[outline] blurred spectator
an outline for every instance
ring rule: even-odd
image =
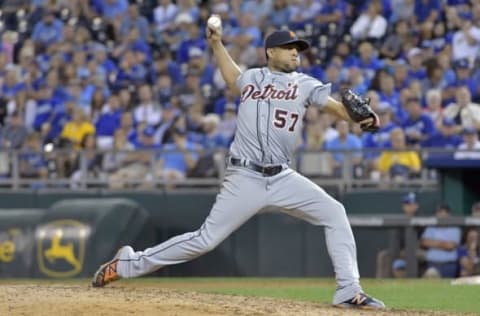
[[[200,49],[196,47],[192,47],[189,51],[188,71],[198,73],[200,82],[199,83],[205,97],[208,97],[212,95],[213,82],[214,68],[212,64],[208,63],[205,57],[205,52]]]
[[[265,24],[268,25],[274,26],[276,28],[281,28],[282,26],[287,24],[289,19],[290,13],[288,2],[287,0],[275,0],[277,1],[273,1],[273,8],[269,15]]]
[[[364,133],[362,136],[363,147],[366,149],[376,149],[379,151],[369,151],[365,152],[365,158],[368,160],[378,158],[380,155],[380,150],[387,149],[390,145],[390,134],[393,129],[398,127],[392,120],[393,111],[390,105],[386,102],[382,102],[376,112],[379,116],[380,124],[379,130],[374,133]]]
[[[237,111],[237,107],[235,103],[226,103],[223,114],[220,122],[218,128],[218,132],[227,142],[228,147],[233,139],[236,128]]]
[[[464,235],[463,241],[462,245],[458,249],[458,257],[460,269],[459,277],[463,277],[476,275],[480,275],[480,234],[478,228],[468,228]]]
[[[231,34],[233,47],[232,48],[232,54],[237,56],[238,63],[246,65],[250,67],[258,64],[257,59],[256,52],[256,48],[262,45],[262,41],[261,36],[262,33],[252,15],[248,13],[246,13],[239,17],[239,27],[235,28]]]
[[[435,133],[431,135],[421,143],[422,147],[431,148],[440,148],[453,149],[458,147],[462,141],[462,138],[456,132],[455,126],[456,126],[455,122],[451,119],[447,118],[444,118],[439,128]]]
[[[422,24],[430,22],[431,23],[435,22],[439,18],[441,11],[441,0],[419,0],[415,1],[415,5],[414,12],[415,13],[414,18],[418,23]]]
[[[435,128],[434,124],[432,120],[427,114],[423,113],[422,107],[419,99],[415,97],[410,97],[407,101],[405,106],[408,116],[402,126],[405,132],[407,139],[407,143],[410,145],[419,145],[423,141],[427,139],[432,136],[435,132]]]
[[[463,138],[463,142],[458,146],[458,150],[454,154],[454,159],[480,159],[480,142],[478,139],[478,133],[476,129],[472,128],[465,128],[462,132]]]
[[[297,0],[292,2],[290,6],[290,19],[289,17],[290,23],[289,22],[290,28],[294,30],[305,29],[307,23],[311,23],[318,14],[322,8],[320,1],[314,0]]]
[[[24,126],[21,114],[17,111],[11,114],[6,125],[0,128],[0,148],[16,149],[20,149],[28,135],[28,129]]]
[[[63,38],[63,22],[55,17],[55,12],[48,10],[43,14],[43,19],[35,25],[33,31],[32,38],[39,48],[42,50],[46,48],[52,44],[59,43]]]
[[[94,134],[85,134],[80,144],[81,148],[84,152],[78,155],[75,164],[74,171],[71,177],[70,186],[72,188],[77,188],[81,186],[82,181],[88,177],[94,179],[98,178],[100,174],[102,165],[102,155],[95,150],[97,150],[96,139]]]
[[[403,230],[395,230],[395,242],[398,242],[399,252],[398,254],[392,253],[390,249],[381,250],[377,255],[377,265],[376,278],[383,278],[390,277],[393,273],[393,277],[398,278],[402,278],[406,277],[405,244],[405,240]],[[403,215],[409,218],[419,215],[419,206],[415,192],[408,192],[401,198],[401,207]],[[417,257],[421,257],[421,253],[417,252]]]
[[[426,70],[423,63],[424,59],[423,52],[420,48],[416,47],[412,47],[414,48],[409,49],[407,55],[407,59],[409,66],[409,78],[412,79],[424,80],[426,77]]]
[[[382,8],[380,3],[371,1],[368,5],[366,11],[363,13],[356,19],[351,27],[350,32],[354,40],[362,40],[366,39],[377,40],[381,39],[385,35],[387,28],[387,22],[384,16],[382,16]]]
[[[178,12],[178,8],[176,4],[171,0],[157,0],[157,5],[154,10],[154,20],[157,31],[161,32],[165,30],[171,26]]]
[[[138,135],[138,140],[133,144],[135,149],[138,150],[133,154],[127,156],[118,167],[110,176],[108,181],[110,187],[115,189],[131,187],[142,182],[151,170],[151,149],[157,149],[160,147],[154,144],[154,138],[155,130],[151,127],[144,127]],[[118,146],[122,145],[123,150],[129,150],[129,146],[121,141],[120,140]]]
[[[72,143],[74,148],[78,149],[82,148],[82,142],[87,134],[95,134],[95,128],[92,123],[90,123],[87,116],[83,110],[79,108],[74,108],[73,113],[72,120],[66,123],[61,133],[60,137]]]
[[[127,14],[120,25],[119,34],[120,37],[127,36],[129,32],[129,30],[134,28],[138,29],[140,39],[144,41],[148,41],[150,37],[150,28],[149,24],[147,20],[144,16],[140,15],[138,5],[133,3],[128,6]]]
[[[37,133],[30,133],[27,137],[21,149],[21,152],[19,156],[19,172],[21,177],[26,178],[33,178],[46,179],[48,176],[47,162],[42,152],[40,135]]]
[[[452,59],[455,61],[461,59],[466,59],[470,62],[473,62],[477,55],[480,48],[480,29],[472,24],[472,12],[460,12],[459,16],[458,23],[459,30],[454,33],[452,41]]]
[[[198,159],[198,155],[197,151],[202,148],[187,139],[186,131],[173,125],[172,136],[173,142],[166,144],[162,147],[162,151],[155,165],[155,176],[167,182],[167,188],[171,188],[175,186],[175,182],[186,178],[187,172],[195,167]]]
[[[103,16],[108,22],[113,23],[117,22],[122,20],[125,16],[128,10],[128,0],[99,0],[94,2],[97,6],[95,8],[99,14]]]
[[[413,0],[392,0],[391,3],[392,14],[390,18],[390,22],[397,22],[400,20],[409,20],[413,18],[414,16],[415,5],[415,1]]]
[[[413,41],[412,36],[410,25],[407,20],[398,20],[394,25],[394,31],[386,34],[388,34],[383,42],[380,47],[380,56],[385,58],[394,59],[398,58],[401,54],[404,47],[409,47]]]
[[[181,24],[180,28],[185,32],[185,34],[179,44],[176,54],[177,59],[176,60],[178,64],[188,63],[189,59],[189,52],[191,48],[195,47],[199,49],[203,52],[206,51],[207,45],[204,34],[200,31],[199,26],[195,23],[193,19],[187,20],[187,19]]]
[[[472,98],[476,98],[479,94],[478,87],[478,83],[473,76],[471,67],[470,62],[466,59],[460,59],[455,61],[453,65],[455,72],[455,80],[448,85],[457,88],[464,86],[468,87],[471,94]]]
[[[471,216],[478,217],[480,217],[480,202],[476,202],[472,205],[471,212]]]
[[[220,122],[220,117],[216,114],[211,113],[206,115],[202,118],[202,129],[200,133],[194,133],[189,135],[188,139],[192,141],[201,145],[205,149],[226,148],[228,144],[228,140],[224,138],[222,134],[220,134],[218,129]]]
[[[380,171],[383,178],[400,181],[403,179],[407,179],[418,174],[420,172],[421,164],[420,158],[417,152],[408,149],[406,143],[405,134],[401,128],[394,128],[390,133],[391,150],[383,151],[378,160],[378,170]]]
[[[333,150],[331,164],[331,168],[337,175],[341,174],[343,165],[345,158],[346,153],[341,152],[343,151],[350,151],[347,155],[347,159],[351,160],[351,166],[356,166],[360,164],[362,159],[362,154],[360,151],[362,148],[362,143],[360,139],[356,136],[349,132],[349,123],[345,121],[337,121],[336,125],[336,129],[339,136],[325,143],[325,150]]]
[[[366,41],[364,41],[358,46],[359,58],[356,59],[355,64],[358,68],[360,68],[362,72],[365,79],[369,82],[372,80],[378,70],[382,68],[383,64],[376,54],[374,48],[372,44]]]
[[[441,90],[431,89],[426,92],[426,107],[424,112],[433,122],[435,127],[437,128],[441,126],[441,122],[443,117],[442,96]]]
[[[134,147],[132,143],[128,142],[127,135],[123,129],[119,129],[115,131],[113,143],[112,151],[106,152],[103,157],[102,166],[102,170],[106,172],[107,174],[111,174],[117,171],[121,168],[133,162],[136,158],[133,152]]]
[[[347,11],[347,5],[346,1],[342,0],[326,0],[323,4],[319,14],[315,17],[315,21],[318,25],[320,27],[320,31],[325,30],[327,25],[333,25],[340,29],[339,33],[343,28],[345,21],[345,14]]]
[[[420,240],[420,245],[427,250],[426,251],[427,270],[424,274],[424,277],[434,277],[453,278],[457,276],[458,272],[458,257],[457,248],[460,244],[461,238],[461,230],[457,227],[427,227]],[[451,212],[450,207],[446,204],[440,204],[435,211],[435,216],[439,218],[449,217]]]
[[[455,95],[455,102],[448,105],[443,111],[444,117],[446,117],[454,120],[461,127],[458,129],[465,128],[471,128],[478,129],[480,126],[480,105],[476,104],[471,101],[471,95],[469,89],[464,86],[458,88]]]
[[[120,127],[121,117],[123,112],[120,107],[120,103],[118,95],[112,94],[108,99],[107,103],[103,104],[100,114],[95,122],[95,127],[97,139],[97,144],[100,149],[111,149],[114,141],[114,135],[116,130]]]
[[[145,84],[139,88],[139,99],[140,103],[134,110],[134,119],[136,123],[144,122],[151,126],[155,126],[159,124],[162,116],[162,112],[160,106],[153,100],[152,90],[150,86]]]

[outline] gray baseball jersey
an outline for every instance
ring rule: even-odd
[[[325,85],[310,76],[296,72],[289,73],[275,72],[265,68],[250,69],[241,74],[237,80],[237,85],[241,92],[241,105],[239,109],[237,128],[234,141],[231,147],[231,155],[240,157],[264,164],[277,164],[288,163],[293,153],[297,141],[302,131],[302,120],[307,106],[313,104],[322,106],[331,92],[330,84]]]
[[[304,74],[274,72],[266,68],[248,70],[239,76],[237,84],[242,92],[235,137],[231,150],[232,157],[264,166],[282,165],[279,173],[269,176],[242,166],[233,165],[231,159],[221,189],[207,219],[198,230],[174,237],[154,247],[139,251],[135,251],[129,246],[122,247],[117,254],[118,261],[117,270],[120,277],[125,278],[134,277],[146,274],[168,265],[176,264],[191,260],[213,249],[240,226],[266,206],[276,206],[279,211],[303,219],[315,225],[325,226],[327,248],[333,263],[337,281],[337,288],[333,300],[334,305],[349,299],[361,291],[357,265],[355,241],[343,206],[315,184],[287,166],[301,131],[302,119],[307,106],[311,104],[323,106],[330,92],[330,86]]]

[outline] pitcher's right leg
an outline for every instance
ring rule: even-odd
[[[123,247],[115,259],[116,270],[120,278],[128,278],[140,276],[154,271],[165,266],[186,262],[212,250],[235,230],[265,206],[265,180],[261,177],[244,170],[229,167],[220,192],[210,213],[201,227],[196,231],[176,236],[154,247],[135,252],[129,247]]]

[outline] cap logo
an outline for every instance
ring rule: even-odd
[[[296,36],[294,32],[293,31],[289,31],[290,36],[291,38],[295,38]]]

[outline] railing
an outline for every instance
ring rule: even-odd
[[[378,150],[346,151],[297,151],[289,165],[320,185],[336,187],[340,192],[376,188],[385,188],[392,189],[409,187],[416,187],[424,189],[437,189],[438,181],[437,171],[433,168],[436,163],[441,167],[447,164],[451,163],[457,167],[480,167],[480,160],[470,159],[463,160],[453,159],[455,151],[443,149],[439,150],[427,150],[423,149],[419,152],[423,167],[419,173],[408,177],[399,179],[380,176],[378,172],[372,166],[372,160],[364,158],[358,163],[354,163],[355,158],[360,154],[364,157],[379,154]],[[70,189],[85,190],[93,188],[109,188],[109,179],[112,173],[105,170],[89,171],[89,161],[93,154],[104,155],[108,153],[124,154],[133,153],[129,151],[88,151],[57,150],[37,153],[46,163],[47,174],[41,175],[26,175],[21,165],[25,159],[25,151],[0,151],[0,188],[9,189],[29,189],[33,188],[52,189]],[[159,150],[143,150],[149,153],[149,163],[145,164],[150,176],[148,181],[142,178],[129,178],[124,180],[126,185],[130,189],[146,188],[145,183],[149,189],[162,189],[167,188],[186,189],[191,188],[217,190],[222,181],[226,165],[226,157],[227,153],[224,149],[209,153],[202,151],[197,152],[200,157],[210,154],[215,174],[212,176],[190,176],[180,179],[166,179],[155,176],[158,168],[156,162],[166,152]],[[71,174],[59,172],[61,161],[70,161],[76,160],[77,172],[74,180]],[[343,161],[338,167],[333,168],[330,163],[333,154],[343,154]],[[138,153],[143,151],[134,151]]]

